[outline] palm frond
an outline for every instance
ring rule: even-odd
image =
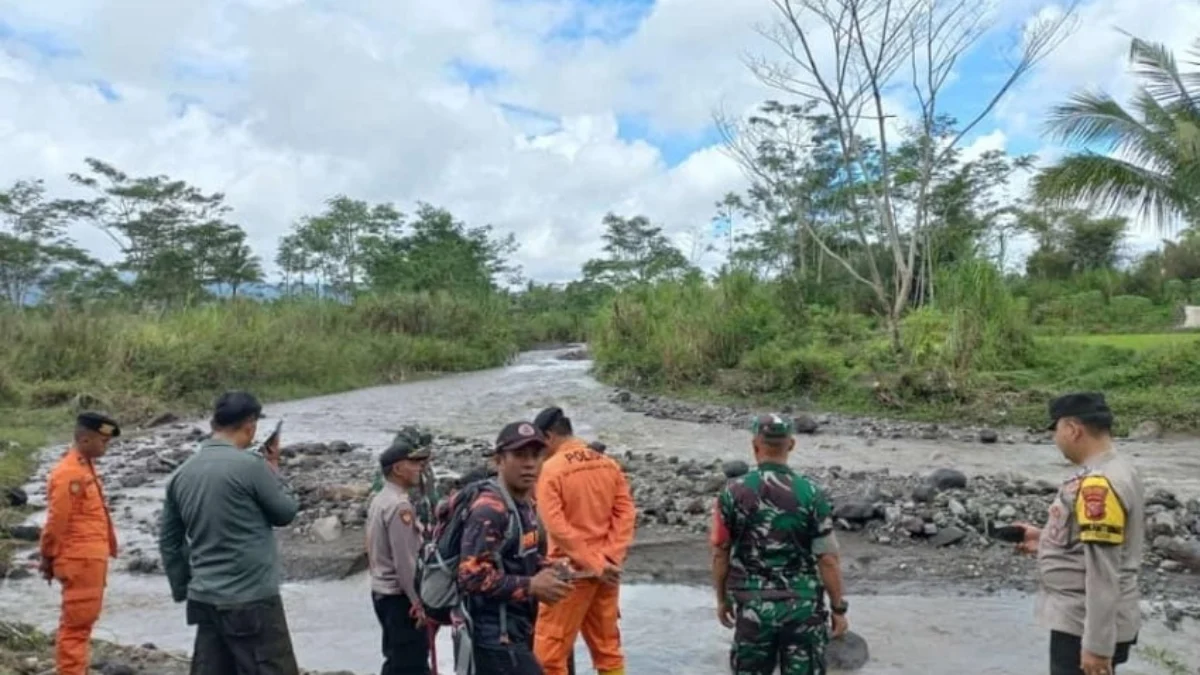
[[[1156,136],[1156,130],[1149,128],[1127,111],[1121,105],[1106,94],[1085,92],[1073,95],[1068,102],[1052,108],[1045,125],[1045,132],[1055,140],[1072,145],[1086,145],[1101,144],[1109,150],[1116,150],[1128,144],[1137,143],[1139,139],[1150,138]]]
[[[1165,107],[1174,104],[1183,105],[1194,113],[1198,111],[1195,97],[1185,82],[1173,53],[1165,45],[1132,38],[1129,57],[1135,66],[1134,72],[1143,82],[1144,89]]]
[[[1150,221],[1161,231],[1175,230],[1180,220],[1187,220],[1194,208],[1195,197],[1178,188],[1173,176],[1148,170],[1130,162],[1089,152],[1070,156],[1039,174],[1033,181],[1034,194],[1039,200],[1052,205],[1067,207],[1082,206],[1113,213],[1134,209]]]

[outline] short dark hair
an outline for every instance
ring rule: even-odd
[[[561,408],[554,406],[543,410],[534,418],[534,426],[544,433],[553,433],[557,435],[573,435],[573,429],[570,419],[566,416]]]
[[[216,399],[211,424],[215,429],[231,429],[236,428],[252,420],[256,421],[262,417],[262,406],[258,399],[248,392],[240,391],[230,391],[222,394]]]

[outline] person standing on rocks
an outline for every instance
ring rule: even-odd
[[[415,588],[417,558],[422,547],[424,526],[420,522],[409,493],[416,486],[430,459],[429,447],[417,447],[407,438],[398,438],[380,456],[380,467],[386,482],[383,488],[371,501],[366,525],[368,557],[373,605],[383,633],[382,648],[384,659],[381,675],[428,675],[430,671],[430,651],[425,616]]]
[[[533,628],[539,601],[550,605],[563,599],[571,590],[570,582],[560,578],[558,570],[546,564],[538,552],[538,520],[532,499],[546,446],[545,437],[528,422],[515,422],[506,426],[498,436],[494,453],[498,474],[472,501],[463,529],[458,579],[469,619],[475,675],[543,675],[543,670],[533,652]],[[515,511],[516,519],[514,528],[509,516]]]
[[[49,473],[47,488],[47,516],[40,540],[41,572],[47,582],[57,578],[62,586],[62,600],[59,623],[55,641],[55,656],[57,671],[60,675],[86,675],[90,666],[90,643],[92,630],[101,613],[107,578],[108,560],[117,556],[116,535],[105,500],[101,481],[96,472],[94,462],[105,454],[111,439],[121,436],[117,421],[100,413],[86,412],[77,416],[73,442],[64,457]]]
[[[175,603],[186,601],[187,624],[197,626],[190,675],[256,675],[265,671],[281,675],[299,675],[280,594],[281,567],[273,528],[288,526],[296,516],[300,505],[279,471],[281,441],[277,436],[262,454],[245,451],[252,445],[262,413],[261,403],[249,392],[226,392],[216,400],[211,421],[212,434],[169,479],[160,523],[159,548]]]
[[[635,534],[636,511],[628,483],[619,463],[591,448],[586,442],[574,436],[571,422],[558,407],[544,409],[536,418],[533,425],[546,436],[549,452],[537,485],[537,510],[546,531],[548,560],[569,562],[577,579],[570,594],[561,603],[539,607],[534,650],[547,675],[566,675],[575,640],[581,631],[599,675],[623,675],[625,662],[619,631],[619,585],[621,569]]]
[[[1081,469],[1061,486],[1050,508],[1047,524],[1041,529],[1022,523],[1026,539],[1017,547],[1023,552],[1037,555],[1039,579],[1037,614],[1041,624],[1050,631],[1050,675],[1111,675],[1117,666],[1127,661],[1140,629],[1139,573],[1143,557],[1145,530],[1144,488],[1140,475],[1128,460],[1116,452],[1111,434],[1113,416],[1102,393],[1076,393],[1063,396],[1049,403],[1050,429],[1063,456]]]
[[[778,671],[784,675],[815,675],[825,673],[825,651],[830,634],[824,608],[824,596],[829,595],[833,638],[842,636],[848,627],[837,541],[833,529],[830,503],[820,488],[787,466],[788,457],[795,444],[791,422],[782,416],[768,414],[755,418],[752,424],[756,468],[726,484],[716,500],[711,538],[718,620],[726,627],[735,629],[730,658],[733,675],[759,675]]]

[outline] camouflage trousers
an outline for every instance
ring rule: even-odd
[[[814,600],[764,600],[758,599],[737,603],[735,632],[730,660],[732,675],[772,675],[778,667],[780,675],[825,675],[825,650],[829,636],[825,613]]]

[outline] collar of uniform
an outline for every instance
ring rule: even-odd
[[[201,441],[200,446],[201,450],[213,448],[223,448],[236,449],[236,447],[229,441],[223,438],[212,436]]]
[[[786,473],[791,471],[787,465],[783,463],[771,461],[763,461],[758,464],[758,470]]]
[[[1111,448],[1104,452],[1094,456],[1087,461],[1084,466],[1084,470],[1091,470],[1103,466],[1115,458],[1116,454],[1115,449]]]
[[[72,444],[68,449],[68,454],[73,455],[76,459],[81,465],[90,465],[91,461],[85,456]]]

